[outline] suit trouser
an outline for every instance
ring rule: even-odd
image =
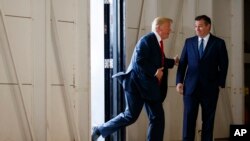
[[[213,141],[213,131],[215,115],[217,102],[218,100],[218,93],[210,94],[202,94],[199,89],[196,89],[196,90],[193,95],[184,96],[183,101],[184,99],[184,104],[183,133],[183,141],[194,141],[195,137],[196,122],[199,108],[199,104],[201,105],[202,119],[202,123],[201,140],[204,141]]]
[[[138,90],[133,80],[132,79],[128,79],[126,80],[128,85],[124,88],[125,92],[126,108],[124,112],[119,114],[117,116],[98,127],[99,130],[102,136],[105,137],[120,129],[125,127],[135,122],[139,116],[144,104],[149,120],[149,125],[147,135],[147,141],[163,141],[164,128],[165,124],[164,111],[162,105],[162,103],[150,103],[146,102],[142,99]]]

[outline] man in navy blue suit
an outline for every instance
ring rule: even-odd
[[[225,85],[228,67],[228,56],[225,41],[215,36],[210,33],[211,25],[211,21],[209,17],[205,15],[195,17],[195,26],[196,36],[186,39],[182,52],[177,72],[176,85],[177,83],[176,90],[181,94],[183,94],[184,107],[183,130],[183,141],[194,141],[195,135],[196,122],[198,113],[199,105],[201,106],[202,114],[202,122],[201,141],[213,141],[213,131],[216,108],[219,92],[220,89],[225,87]]]
[[[99,126],[93,127],[92,141],[96,141],[101,134],[104,138],[118,130],[127,126],[135,122],[139,116],[144,105],[149,119],[149,124],[147,136],[147,141],[163,141],[164,128],[165,124],[164,110],[162,104],[166,96],[168,84],[167,85],[168,68],[172,68],[176,64],[177,66],[179,59],[177,55],[174,59],[166,58],[163,51],[163,47],[162,40],[167,39],[171,31],[171,26],[172,20],[168,18],[163,17],[159,17],[153,20],[152,27],[152,32],[149,33],[143,36],[137,43],[134,50],[129,67],[125,73],[123,72],[116,74],[112,77],[119,79],[117,80],[122,83],[124,90],[126,102],[126,107],[125,111],[121,113],[112,119],[103,124]]]

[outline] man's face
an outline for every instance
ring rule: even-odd
[[[160,36],[162,40],[169,38],[169,35],[172,30],[171,29],[171,23],[167,22],[158,27],[158,33]]]
[[[209,24],[205,24],[205,21],[203,20],[198,20],[200,21],[195,21],[195,27],[196,35],[200,37],[205,37],[210,31],[210,29],[211,25]]]

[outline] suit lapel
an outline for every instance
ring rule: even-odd
[[[209,36],[208,42],[205,48],[204,53],[202,58],[206,58],[207,55],[211,49],[214,41],[214,40],[213,36],[214,37],[210,32],[210,38]]]
[[[160,53],[161,52],[159,43],[155,34],[153,32],[151,33],[152,35],[151,34],[152,38],[153,45],[157,45],[157,49]]]
[[[196,58],[199,58],[198,43],[198,36],[195,36],[193,39],[192,43],[193,49],[194,55],[195,53]]]
[[[157,50],[158,54],[157,55],[160,59],[161,55],[161,49],[158,41],[156,36],[152,31],[151,36],[151,41],[150,42],[152,43],[151,46],[153,49],[153,50]],[[165,54],[164,55],[165,57]]]

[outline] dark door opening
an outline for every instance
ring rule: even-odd
[[[125,71],[125,39],[124,20],[125,14],[124,10],[125,4],[124,0],[105,0],[104,5],[104,27],[105,31],[104,32],[104,40],[105,46],[104,44],[105,74],[105,121],[107,121],[114,117],[124,110],[124,100],[123,91],[121,85],[117,81],[112,79],[112,75],[116,73],[121,71]],[[126,141],[125,134],[125,129],[121,129],[121,130],[105,138],[106,141]]]

